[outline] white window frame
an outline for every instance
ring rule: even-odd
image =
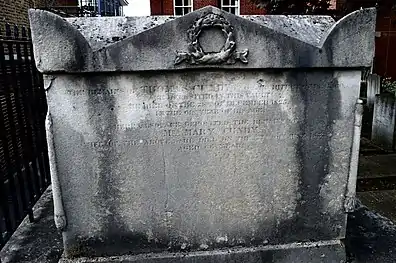
[[[235,16],[236,15],[240,15],[240,4],[241,0],[235,0],[236,4],[235,5],[231,5],[231,0],[228,0],[230,4],[229,5],[225,5],[224,2],[224,0],[221,0],[221,9],[224,10],[224,8],[235,8],[236,10]]]
[[[174,16],[181,16],[186,15],[187,13],[185,14],[184,12],[184,8],[190,8],[191,11],[188,13],[193,12],[193,1],[195,0],[189,0],[190,4],[191,5],[184,5],[184,0],[182,0],[182,4],[183,3],[181,6],[176,6],[176,0],[173,0],[174,14]],[[176,8],[182,8],[183,12],[182,13],[184,14],[180,15],[176,15]]]

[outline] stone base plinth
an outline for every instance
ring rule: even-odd
[[[181,253],[156,253],[150,254],[130,255],[115,257],[83,258],[69,259],[63,257],[58,263],[122,263],[189,263],[279,263],[346,263],[345,247],[340,240],[333,241],[302,243],[298,243],[283,245],[267,246],[248,248],[236,248],[212,251]]]

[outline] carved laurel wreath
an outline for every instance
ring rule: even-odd
[[[247,49],[240,52],[236,51],[236,44],[232,26],[230,24],[223,16],[211,13],[209,13],[196,20],[187,32],[189,41],[190,41],[187,52],[178,52],[175,60],[175,64],[179,64],[185,61],[190,64],[220,64],[224,63],[229,64],[234,64],[238,60],[244,63],[248,63],[247,57],[249,53]],[[205,52],[199,42],[199,35],[205,28],[220,28],[226,37],[225,43],[219,52]]]

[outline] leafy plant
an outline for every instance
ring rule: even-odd
[[[381,87],[384,92],[388,92],[392,93],[396,95],[396,81],[395,81],[388,77],[389,78],[384,78],[381,83]]]

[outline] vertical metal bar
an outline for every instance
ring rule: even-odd
[[[103,0],[97,0],[98,6],[98,15],[99,17],[102,16],[101,11],[102,7],[101,6],[101,1]]]
[[[23,155],[23,145],[22,138],[24,137],[23,130],[23,122],[22,109],[23,105],[21,105],[19,96],[18,91],[19,84],[18,79],[16,68],[16,62],[14,56],[14,44],[11,29],[10,24],[6,24],[6,34],[7,46],[9,54],[9,59],[11,71],[11,77],[12,81],[10,86],[11,90],[10,94],[13,94],[13,100],[15,112],[11,107],[10,109],[14,116],[14,129],[12,136],[14,137],[15,147],[15,162],[17,179],[20,197],[22,205],[22,211],[25,213],[29,213],[28,208],[28,203],[27,199],[25,195],[25,188],[23,183],[22,164],[24,156]],[[20,217],[17,222],[20,222],[24,217]]]
[[[44,162],[45,173],[44,174],[46,181],[46,189],[50,182],[50,178],[48,152],[48,148],[46,140],[45,122],[47,113],[47,108],[48,108],[47,104],[46,95],[44,87],[44,84],[43,75],[37,71],[36,67],[35,69],[37,76],[38,74],[39,84],[38,89],[40,101],[40,117],[39,121],[40,132],[41,137],[40,138],[40,143],[42,144],[43,152],[42,150],[42,155]]]
[[[114,10],[115,8],[115,16],[121,16],[120,9],[120,0],[116,0]]]
[[[22,142],[22,162],[25,169],[23,174],[25,178],[22,178],[21,187],[23,186],[23,190],[24,196],[27,202],[27,210],[30,222],[34,222],[33,211],[34,200],[30,198],[32,194],[31,187],[32,187],[30,177],[31,179],[31,171],[30,167],[31,155],[31,144],[28,138],[31,136],[31,132],[29,129],[29,125],[27,113],[28,104],[24,98],[26,83],[26,79],[24,76],[24,70],[22,65],[23,61],[22,59],[19,29],[17,26],[14,26],[14,39],[18,41],[15,42],[16,47],[15,48],[16,52],[20,83],[19,87],[16,91],[16,94],[18,94],[18,99],[20,106],[21,116],[20,114],[21,124],[21,131],[20,135]]]
[[[6,237],[8,233],[12,232],[13,228],[12,227],[11,219],[10,215],[11,216],[9,208],[7,191],[5,189],[5,183],[3,180],[0,185],[0,205],[2,213],[4,218],[5,229]],[[3,236],[3,230],[1,230],[0,233],[1,236]],[[4,238],[2,242],[1,240],[0,243],[4,244]]]
[[[28,91],[28,95],[30,99],[30,104],[33,111],[33,119],[32,117],[31,122],[34,132],[33,143],[36,147],[37,153],[35,157],[36,159],[33,161],[36,165],[38,162],[38,170],[36,169],[33,175],[33,179],[35,188],[35,196],[36,194],[35,201],[39,198],[42,192],[40,185],[39,174],[42,175],[45,173],[45,168],[44,161],[41,157],[42,148],[39,142],[40,134],[39,117],[40,119],[39,110],[39,101],[36,95],[37,76],[35,74],[35,67],[32,47],[31,42],[30,32],[29,30],[27,36],[28,42],[26,48],[27,52],[28,62],[27,64],[31,83],[30,88]]]
[[[18,26],[14,26],[14,38],[19,41],[16,41],[16,50],[19,74],[20,84],[18,92],[18,99],[20,100],[21,110],[23,123],[24,130],[22,138],[23,138],[23,164],[25,168],[25,177],[23,181],[24,191],[25,196],[28,201],[27,206],[30,223],[34,221],[33,213],[34,197],[31,180],[32,174],[31,176],[30,162],[34,163],[35,159],[33,158],[35,157],[33,145],[31,140],[32,132],[29,120],[31,119],[30,109],[29,105],[29,101],[26,97],[26,91],[29,87],[28,78],[25,77],[25,71],[22,65],[24,61],[22,57],[21,42],[22,38],[20,38]]]
[[[36,158],[38,158],[40,153],[37,148],[37,144],[35,141],[39,133],[36,130],[35,119],[37,119],[36,111],[33,104],[30,102],[34,102],[32,72],[28,49],[29,42],[27,32],[25,27],[22,27],[22,39],[24,42],[23,46],[24,54],[24,64],[26,68],[26,80],[27,82],[25,96],[25,101],[28,106],[30,114],[28,119],[30,120],[29,124],[31,132],[29,135],[30,143],[33,149],[33,155],[31,160],[33,173],[32,176],[32,183],[31,185],[33,197],[31,194],[32,201],[35,202],[39,198],[40,194],[40,187],[37,173],[39,173],[41,168],[37,166]],[[42,173],[45,171],[43,169]]]
[[[0,251],[1,249],[5,244],[6,241],[5,240],[3,237],[3,231],[1,227],[1,224],[0,227]],[[0,221],[2,219],[1,215],[0,217]],[[1,263],[1,256],[0,258],[0,263]]]
[[[39,98],[37,95],[37,88],[39,81],[35,71],[35,66],[33,60],[33,50],[30,44],[29,47],[30,55],[31,59],[30,59],[32,82],[32,93],[31,100],[34,106],[35,112],[35,118],[31,121],[33,121],[37,136],[35,138],[35,142],[39,150],[38,151],[38,155],[36,156],[39,167],[39,174],[35,174],[36,179],[39,183],[39,196],[44,190],[44,185],[42,180],[40,179],[42,178],[45,171],[43,160],[41,156],[42,149],[42,145],[40,143],[40,123],[39,121],[41,116],[40,115],[40,107]],[[30,36],[30,30],[29,33],[29,39],[31,39]]]
[[[9,148],[7,137],[6,122],[4,116],[6,111],[7,103],[7,93],[9,92],[7,82],[7,77],[4,73],[6,70],[4,61],[5,59],[4,53],[3,36],[0,29],[0,55],[0,66],[2,75],[0,89],[0,127],[4,127],[0,131],[0,143],[4,158],[4,167],[2,173],[3,175],[0,179],[0,205],[4,219],[5,227],[5,233],[0,228],[0,234],[2,238],[0,242],[0,248],[2,247],[13,231],[12,216],[12,212],[10,208],[14,203],[14,201],[18,202],[16,195],[10,195],[10,191],[6,191],[5,184],[7,184],[10,188],[11,182],[7,179],[10,172],[13,174],[13,169],[11,169],[11,165]],[[14,218],[17,215],[13,214]]]
[[[9,229],[12,229],[10,218],[10,214],[8,204],[8,196],[5,189],[6,180],[6,176],[5,176],[8,171],[9,166],[8,162],[8,146],[6,143],[6,139],[5,122],[3,116],[3,104],[6,92],[7,92],[6,87],[4,84],[4,75],[0,80],[0,127],[4,127],[0,131],[0,164],[3,166],[0,166],[0,249],[5,243],[5,239],[3,238],[3,234],[8,232]],[[2,228],[3,221],[5,225],[5,229]],[[0,41],[2,40],[2,36],[0,32]],[[2,45],[2,42],[0,42],[0,45]]]
[[[39,88],[41,110],[40,111],[41,115],[40,118],[40,122],[41,134],[40,141],[43,147],[43,155],[45,171],[46,185],[47,186],[51,183],[50,170],[49,163],[48,150],[48,146],[46,138],[45,123],[48,108],[44,86],[44,84],[43,75],[37,72],[39,79],[40,87]]]
[[[39,75],[37,71],[35,74],[38,74],[38,86],[36,86],[36,91],[38,96],[36,97],[38,100],[38,117],[37,122],[40,133],[38,137],[38,141],[41,149],[41,151],[39,155],[40,160],[42,163],[44,168],[44,172],[40,175],[40,180],[42,185],[42,189],[41,192],[44,192],[46,188],[47,184],[47,173],[45,157],[47,156],[47,150],[46,145],[42,142],[46,142],[43,138],[44,133],[45,134],[42,130],[44,126],[44,120],[42,114],[45,110],[45,106],[43,105],[45,102],[45,98],[43,98],[43,87],[41,83],[43,82],[41,75]]]
[[[98,1],[97,0],[93,0],[94,9],[95,15],[93,16],[98,16],[99,13],[98,8]]]
[[[104,16],[108,16],[108,10],[109,2],[108,1],[110,0],[103,0],[104,4]]]
[[[9,169],[10,165],[10,157],[9,153],[8,148],[7,138],[5,129],[0,129],[0,141],[3,151],[4,156],[5,168],[3,171],[4,175],[0,180],[0,206],[4,217],[4,221],[6,230],[6,236],[9,236],[13,231],[13,226],[11,221],[11,217],[10,204],[13,204],[13,198],[9,194],[10,191],[6,191],[5,184],[6,186],[7,173],[12,169]],[[0,123],[2,127],[5,127],[5,122],[3,109],[2,100],[0,100]],[[6,86],[1,87],[5,90],[0,90],[0,97],[2,92],[7,93]],[[8,180],[8,187],[12,183]],[[3,44],[0,39],[0,45],[2,46]],[[0,235],[3,235],[2,231],[0,231]],[[0,57],[0,59],[4,59],[4,57]],[[4,244],[3,242],[0,243]]]
[[[29,44],[30,57],[31,56],[30,62],[32,71],[33,89],[33,95],[32,99],[35,104],[36,113],[35,124],[37,133],[36,142],[38,146],[39,152],[38,158],[40,170],[40,177],[50,178],[49,169],[48,153],[46,139],[45,128],[45,118],[47,110],[46,100],[42,77],[42,75],[38,72],[34,61],[33,50],[33,46],[31,42]],[[47,180],[47,185],[42,185],[41,193],[45,191],[46,187],[50,184],[50,179]],[[31,33],[29,30],[29,39],[31,39]],[[41,180],[41,182],[45,183],[45,181]]]
[[[1,41],[0,50],[0,65],[3,77],[4,77],[4,85],[7,89],[5,93],[6,108],[5,111],[6,113],[2,112],[7,118],[9,125],[10,130],[9,130],[5,141],[6,147],[4,148],[5,152],[6,160],[8,164],[8,170],[6,174],[5,174],[9,184],[10,191],[10,195],[12,202],[14,221],[15,223],[20,217],[21,219],[21,214],[19,208],[20,207],[15,183],[14,178],[14,172],[19,169],[14,169],[12,161],[12,158],[16,159],[16,145],[17,145],[15,136],[13,136],[15,130],[14,123],[12,117],[12,104],[10,95],[12,91],[11,84],[8,80],[7,65],[6,60],[6,56],[4,48],[4,41]],[[11,142],[11,148],[9,147]]]

